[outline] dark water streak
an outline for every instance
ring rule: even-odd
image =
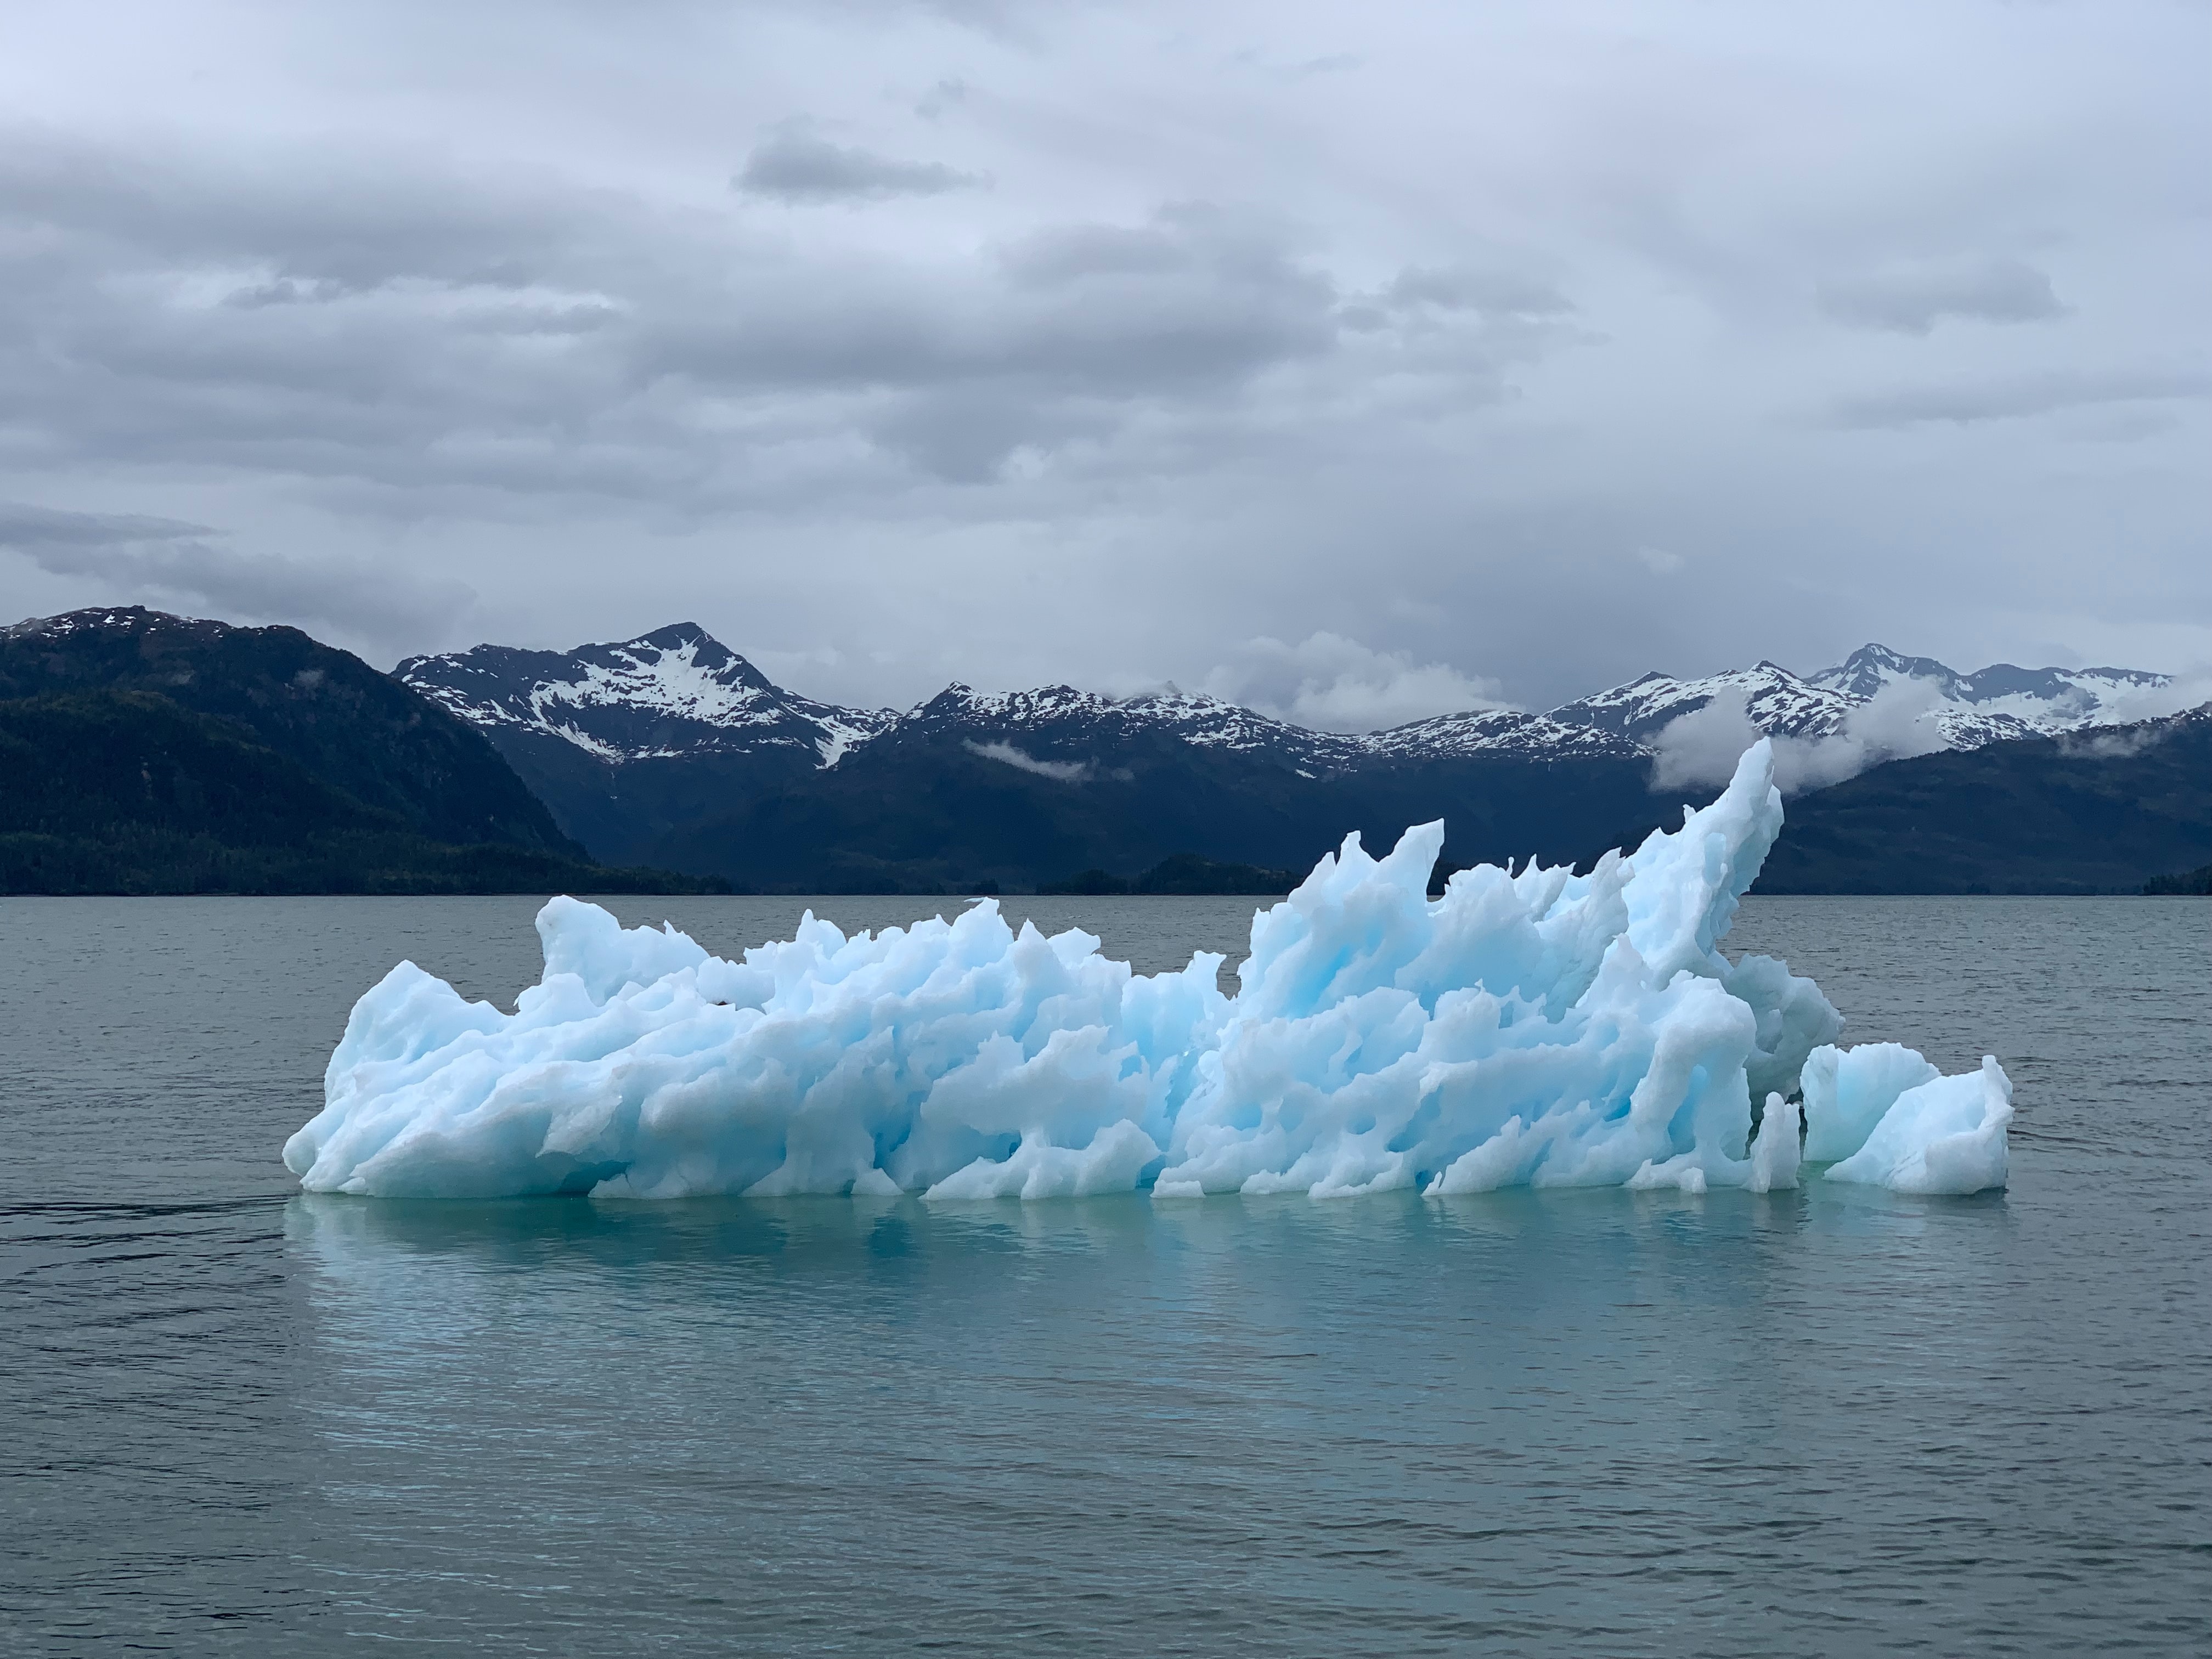
[[[535,973],[529,904],[515,901],[0,901],[0,1650],[314,1652],[381,1643],[483,1652],[2192,1654],[2212,1649],[2211,906],[2197,901],[1754,900],[1730,944],[1787,954],[1852,1016],[1851,1040],[1909,1040],[1951,1070],[1997,1051],[2019,1089],[2013,1188],[1977,1200],[1915,1200],[1820,1185],[1778,1194],[1500,1194],[1474,1199],[923,1205],[913,1201],[371,1203],[295,1195],[273,1151],[316,1104],[320,1066],[354,994],[402,954],[503,1002]],[[1240,935],[1246,901],[1040,900],[1152,969]],[[618,901],[629,921],[667,908],[721,950],[787,929],[797,907],[765,900]],[[911,901],[837,900],[840,921],[903,921]]]

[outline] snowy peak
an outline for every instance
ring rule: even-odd
[[[2142,671],[2100,667],[2077,670],[2024,668],[2001,663],[1963,674],[1933,659],[1905,655],[1878,644],[1869,644],[1855,652],[1842,664],[1808,677],[1807,684],[1840,693],[1861,706],[1886,692],[1901,696],[1899,687],[1916,690],[1929,706],[1920,718],[1932,723],[1946,748],[1971,749],[1995,740],[2064,732],[2087,726],[2130,719],[2130,704],[2171,683],[2170,676]]]
[[[602,668],[613,684],[628,679],[647,697],[674,710],[704,707],[701,700],[737,702],[752,694],[774,693],[778,690],[754,665],[726,647],[697,624],[686,623],[665,627],[623,643],[580,647],[572,655],[581,663]]]
[[[1483,709],[1441,715],[1372,733],[1359,740],[1373,753],[1411,760],[1440,759],[1486,753],[1548,758],[1638,757],[1645,752],[1633,740],[1604,726],[1507,709]]]
[[[150,611],[142,605],[89,607],[47,617],[32,617],[0,629],[0,640],[11,641],[45,638],[62,639],[76,632],[89,630],[131,630],[141,629],[155,621],[182,623],[185,619],[168,617],[166,613]]]
[[[1917,724],[1929,733],[1925,746],[1966,749],[2003,738],[2054,734],[2130,716],[2130,701],[2170,683],[2168,677],[2142,671],[2023,669],[2002,663],[1965,675],[1931,658],[1911,656],[1869,643],[1837,666],[1803,677],[1765,659],[1747,668],[1687,679],[1656,672],[1539,714],[1491,710],[1449,714],[1371,735],[1364,740],[1374,752],[1413,758],[1493,752],[1556,757],[1650,753],[1668,724],[1720,700],[1741,704],[1751,725],[1771,737],[1815,740],[1854,732],[1860,714],[1881,696],[1905,725]]]
[[[2070,716],[2100,712],[2130,695],[2169,684],[2170,676],[2142,671],[2099,667],[2077,670],[2024,668],[2000,663],[1964,675],[1933,659],[1905,656],[1874,643],[1854,652],[1844,664],[1808,677],[1810,684],[1842,691],[1859,700],[1869,699],[1887,686],[1908,680],[1933,684],[1946,701],[1971,705],[2014,704],[2012,713],[2032,713],[2024,704],[2048,704]]]
[[[1113,707],[1111,699],[1062,684],[1009,692],[983,693],[957,681],[900,719],[901,726],[921,728],[954,724],[982,723],[1026,727],[1073,717],[1095,716]]]
[[[1870,643],[1852,653],[1843,664],[1807,677],[1808,684],[1839,692],[1856,702],[1867,702],[1890,685],[1907,679],[1936,683],[1948,697],[1955,695],[1962,678],[1942,663],[1929,658],[1905,656],[1878,643]]]
[[[565,653],[483,645],[464,653],[409,659],[394,672],[402,681],[481,727],[538,731],[565,741],[605,762],[679,756],[783,750],[824,766],[890,721],[889,711],[844,709],[787,693],[696,624],[681,623],[621,642],[586,645]]]
[[[629,640],[554,653],[484,645],[460,653],[409,659],[397,672],[401,680],[495,736],[532,734],[556,738],[607,763],[696,756],[757,756],[808,769],[832,766],[859,745],[881,738],[952,738],[994,753],[1005,745],[1030,761],[1077,767],[1163,744],[1273,762],[1312,777],[1379,761],[1422,763],[1486,755],[1543,760],[1633,759],[1655,754],[1668,724],[1719,701],[1741,708],[1752,726],[1771,736],[1810,741],[1917,731],[1904,752],[2061,732],[2139,717],[2144,695],[2168,684],[2166,676],[2124,669],[2024,669],[2002,663],[1969,673],[1869,642],[1838,665],[1803,677],[1765,659],[1746,668],[1686,679],[1656,672],[1540,714],[1492,708],[1449,714],[1359,737],[1311,731],[1219,699],[1174,688],[1121,699],[1061,684],[988,694],[957,683],[904,714],[824,704],[784,690],[696,623],[679,623]]]
[[[1095,759],[1150,743],[1165,742],[1244,755],[1271,756],[1297,768],[1338,767],[1353,762],[1367,751],[1366,739],[1308,731],[1215,697],[1170,690],[1119,699],[1063,685],[986,694],[957,683],[899,720],[890,734],[951,734],[971,741],[1020,743],[1025,753]]]
[[[1839,691],[1824,689],[1764,659],[1749,668],[1686,680],[1653,672],[1629,684],[1573,702],[1550,711],[1548,719],[1563,726],[1585,727],[1642,744],[1676,718],[1692,713],[1720,696],[1741,697],[1753,722],[1770,736],[1825,736],[1838,728],[1856,700]]]
[[[2002,664],[1964,674],[1934,659],[1905,655],[1879,644],[1868,644],[1837,666],[1802,677],[1767,659],[1746,668],[1687,680],[1656,672],[1552,710],[1547,719],[1563,726],[1592,727],[1649,749],[1668,723],[1720,699],[1741,703],[1751,724],[1766,735],[1810,740],[1844,734],[1877,698],[1929,733],[1927,746],[1968,749],[2004,738],[2053,734],[2125,717],[2130,700],[2170,683],[2167,676],[2132,670],[2027,670]]]

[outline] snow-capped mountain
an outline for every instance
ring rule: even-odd
[[[1367,738],[1310,731],[1216,698],[1171,689],[1121,700],[1062,685],[990,694],[957,684],[906,713],[827,704],[787,691],[696,625],[685,623],[618,643],[587,645],[565,653],[482,644],[463,653],[407,659],[394,672],[402,681],[497,738],[526,734],[560,739],[599,762],[615,763],[709,755],[808,754],[817,768],[832,768],[855,746],[881,737],[955,737],[1045,761],[1066,750],[1115,749],[1132,742],[1168,740],[1202,750],[1278,757],[1297,769],[1338,769],[1370,753]]]
[[[459,653],[410,658],[395,669],[397,678],[453,713],[494,733],[533,731],[565,740],[602,762],[621,762],[702,755],[804,751],[819,766],[833,765],[854,744],[878,733],[895,718],[890,710],[847,709],[787,692],[695,624],[682,623],[617,644],[586,645],[567,653],[482,645]]]
[[[1751,722],[1768,736],[1800,738],[1826,735],[1839,727],[1856,702],[1843,693],[1821,688],[1764,659],[1750,667],[1686,681],[1654,672],[1630,683],[1559,707],[1549,717],[1565,725],[1588,726],[1641,742],[1651,738],[1673,720],[1723,696],[1741,697]]]
[[[1647,751],[1668,724],[1722,698],[1741,702],[1750,724],[1769,736],[1815,740],[1844,732],[1853,716],[1887,694],[1905,720],[1932,726],[1930,748],[1971,749],[2000,739],[2061,733],[2131,717],[2130,702],[2171,683],[2168,675],[2124,669],[2025,669],[2001,664],[1964,675],[1932,659],[1910,657],[1870,643],[1835,667],[1802,677],[1765,659],[1747,668],[1686,680],[1656,672],[1535,715],[1491,711],[1444,716],[1369,736],[1364,741],[1378,752],[1408,754],[1504,752],[1552,756]]]
[[[1371,754],[1408,760],[1432,760],[1486,753],[1549,758],[1634,757],[1647,752],[1631,738],[1598,725],[1562,720],[1555,714],[1533,714],[1510,709],[1487,709],[1444,714],[1352,738]]]
[[[1008,693],[981,693],[957,683],[896,720],[887,730],[902,736],[952,735],[974,743],[1013,745],[1017,754],[1039,759],[1117,752],[1136,744],[1165,741],[1225,754],[1273,757],[1309,775],[1354,763],[1370,752],[1366,738],[1310,731],[1208,696],[1170,689],[1121,700],[1061,685]]]
[[[1834,668],[1802,676],[1771,662],[1695,678],[1655,673],[1541,713],[1492,709],[1452,714],[1362,735],[1311,731],[1239,705],[1173,688],[1120,699],[1061,684],[995,693],[955,684],[905,712],[839,707],[789,692],[693,624],[563,653],[489,647],[401,664],[399,678],[482,730],[568,834],[608,863],[646,864],[721,877],[749,890],[970,891],[985,881],[1023,887],[1083,870],[1139,870],[1175,854],[1272,867],[1302,867],[1352,827],[1383,846],[1409,823],[1446,819],[1455,862],[1530,856],[1581,861],[1672,815],[1677,786],[1704,787],[1712,756],[1729,766],[1753,729],[1785,739],[1804,791],[1930,748],[1978,749],[2000,738],[2081,731],[2083,746],[2135,741],[2112,725],[2151,714],[2166,677],[2128,670],[2025,670],[2002,665],[1967,674],[1870,644]],[[1669,725],[1710,708],[1712,714],[1671,733]]]
[[[1071,765],[1152,743],[1277,762],[1306,776],[1339,773],[1371,761],[1432,762],[1485,754],[1558,761],[1647,756],[1667,725],[1721,698],[1739,703],[1755,728],[1772,736],[1815,740],[1846,732],[1855,714],[1887,696],[1907,720],[1932,725],[1935,746],[1968,750],[2000,738],[2055,734],[2129,717],[2128,702],[2168,683],[2166,675],[2124,669],[2024,669],[2001,664],[1969,673],[1869,643],[1837,666],[1803,677],[1765,659],[1746,668],[1687,680],[1656,672],[1540,714],[1492,709],[1449,714],[1358,736],[1310,731],[1219,699],[1172,689],[1120,700],[1063,685],[994,694],[957,684],[906,713],[830,705],[786,690],[695,624],[681,623],[624,641],[558,653],[482,645],[463,653],[409,659],[397,677],[495,737],[556,738],[600,763],[758,755],[823,769],[872,741],[951,736],[1012,764]]]
[[[1872,643],[1855,652],[1841,665],[1807,678],[1808,685],[1836,691],[1861,702],[1908,682],[1933,690],[1932,718],[1951,749],[1968,749],[2001,739],[2057,733],[2129,718],[2128,702],[2172,683],[2169,675],[2106,667],[2077,670],[2024,669],[2003,663],[1961,675],[1933,659],[1905,656]]]

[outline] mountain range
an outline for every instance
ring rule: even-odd
[[[624,641],[555,653],[491,646],[403,661],[398,679],[483,732],[552,809],[563,830],[611,860],[660,864],[775,886],[1031,884],[1062,871],[1103,869],[1123,879],[1170,854],[1300,868],[1352,827],[1389,840],[1407,823],[1444,816],[1454,862],[1517,856],[1579,857],[1652,826],[1674,807],[1649,793],[1652,759],[1671,723],[1724,699],[1761,732],[1808,741],[1845,733],[1886,698],[1899,705],[1914,749],[1962,750],[2106,723],[2167,678],[2142,670],[1988,667],[1969,674],[1870,643],[1833,668],[1802,677],[1771,662],[1689,680],[1656,672],[1541,713],[1484,708],[1358,735],[1310,730],[1220,699],[1172,688],[1119,699],[1063,685],[988,694],[957,684],[907,711],[836,706],[789,692],[694,623],[679,623]]]
[[[1809,738],[1835,735],[1881,695],[1908,685],[1922,696],[1916,714],[1948,750],[2063,732],[2112,720],[2135,697],[2167,685],[2169,676],[2124,668],[2027,669],[2001,664],[1969,673],[1869,643],[1836,666],[1802,678],[1771,662],[1689,680],[1656,672],[1538,714],[1498,708],[1450,714],[1357,736],[1308,730],[1213,697],[1169,689],[1119,699],[1060,685],[988,695],[957,683],[907,712],[823,703],[783,689],[695,623],[679,623],[624,641],[559,653],[483,645],[462,653],[410,658],[395,669],[396,677],[502,742],[562,741],[603,764],[738,753],[830,769],[868,744],[908,731],[959,729],[1000,743],[1040,736],[1059,745],[1091,738],[1102,754],[1143,732],[1213,750],[1266,753],[1306,768],[1345,767],[1370,756],[1433,760],[1479,753],[1561,757],[1644,755],[1666,725],[1722,697],[1741,697],[1753,724],[1768,734]]]
[[[2212,856],[2212,703],[2173,715],[2057,735],[1996,740],[1974,748],[1895,760],[1790,802],[1784,831],[1762,870],[1758,890],[1767,893],[2073,893],[2206,890],[2197,872]]]
[[[1721,708],[1697,727],[1699,750],[1725,753],[1753,728],[1866,769],[1826,788],[1808,764],[1763,891],[2126,891],[2212,859],[2212,710],[2130,721],[2168,683],[2140,671],[1984,669],[1970,675],[1870,645],[1822,673],[1799,677],[1771,663],[1695,680],[1655,675],[1540,713],[1484,708],[1362,734],[1316,732],[1175,687],[1119,699],[1060,686],[990,695],[957,684],[907,711],[848,708],[793,694],[691,625],[567,653],[492,647],[406,661],[392,677],[290,628],[238,628],[129,607],[84,611],[0,629],[0,892],[623,890],[1245,892],[1280,889],[1351,830],[1383,848],[1411,823],[1446,820],[1445,866],[1529,857],[1582,862],[1669,822],[1713,783],[1680,785],[1684,717]]]

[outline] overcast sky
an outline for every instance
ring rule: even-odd
[[[488,641],[562,647],[695,619],[796,690],[845,701],[908,704],[949,681],[1131,690],[1172,678],[1334,726],[1368,726],[1494,698],[1539,708],[1654,668],[1699,672],[1766,657],[1809,671],[1870,638],[1954,663],[2212,665],[2210,10],[2184,0],[1402,3],[587,0],[362,0],[357,4],[9,0],[0,31],[0,619],[119,601],[307,629],[377,661]]]

